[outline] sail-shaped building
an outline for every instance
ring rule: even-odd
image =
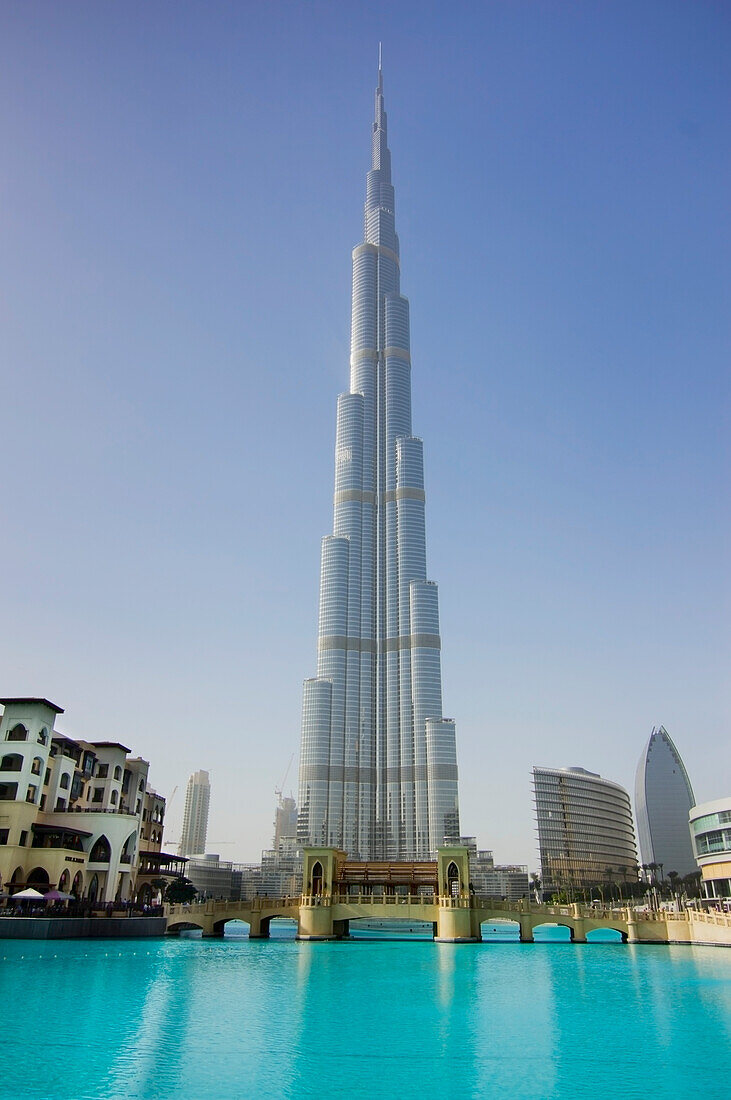
[[[380,58],[370,168],[367,174],[363,242],[353,250],[352,324],[349,391],[337,399],[333,533],[322,540],[317,676],[304,684],[299,790],[298,842],[339,847],[358,860],[427,858],[441,843],[459,838],[455,722],[443,716],[437,584],[427,578],[422,440],[412,435],[409,304],[400,292],[400,261]]]
[[[664,875],[673,870],[682,877],[697,870],[689,829],[689,813],[695,802],[692,786],[679,752],[665,728],[661,726],[652,730],[637,766],[635,785],[635,809],[642,865],[664,867]]]

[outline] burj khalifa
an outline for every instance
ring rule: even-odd
[[[442,715],[441,662],[437,584],[427,578],[422,440],[412,434],[409,303],[400,293],[400,260],[380,57],[372,137],[372,164],[367,174],[363,242],[353,250],[352,318],[349,392],[340,395],[337,404],[333,533],[322,540],[317,675],[304,683],[299,789],[299,844],[340,847],[359,860],[409,860],[430,858],[441,844],[459,838],[458,788],[454,721]]]

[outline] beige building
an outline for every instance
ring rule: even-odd
[[[164,800],[147,786],[149,762],[130,755],[130,749],[118,742],[73,740],[53,728],[62,708],[43,698],[10,698],[0,700],[4,708],[0,726],[0,889],[14,892],[30,885],[43,892],[53,888],[96,903],[131,899],[135,894],[135,883],[141,850],[160,851],[164,818]]]
[[[693,806],[689,812],[690,832],[694,855],[702,876],[702,891],[705,898],[711,901],[731,900],[731,796]]]

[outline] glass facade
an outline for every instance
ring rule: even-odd
[[[429,857],[444,840],[459,837],[455,724],[442,716],[440,641],[437,588],[426,573],[425,506],[422,441],[412,435],[409,306],[400,292],[400,262],[382,77],[379,69],[372,137],[372,166],[367,175],[363,241],[353,252],[352,325],[349,392],[340,396],[337,405],[333,534],[322,539],[317,677],[304,683],[298,834],[300,844],[338,846],[355,859],[415,859]]]
[[[689,814],[690,822],[689,835],[692,839],[693,849],[697,864],[701,868],[703,896],[709,899],[731,899],[731,799],[727,798],[692,807]]]
[[[551,769],[535,767],[533,771],[534,789],[543,896],[557,892],[588,888],[604,882],[636,881],[638,876],[637,855],[630,800],[626,791],[619,785],[581,768]]]
[[[682,877],[697,870],[693,854],[688,827],[688,814],[694,803],[693,791],[680,755],[666,730],[662,727],[653,728],[638,765],[635,786],[635,807],[640,850],[643,865],[662,864],[665,874],[673,870]]]

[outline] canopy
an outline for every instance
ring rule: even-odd
[[[44,896],[45,901],[67,901],[73,899],[74,895],[54,889],[49,891]]]
[[[11,896],[11,901],[22,900],[44,900],[44,895],[39,891],[31,887],[29,887]]]

